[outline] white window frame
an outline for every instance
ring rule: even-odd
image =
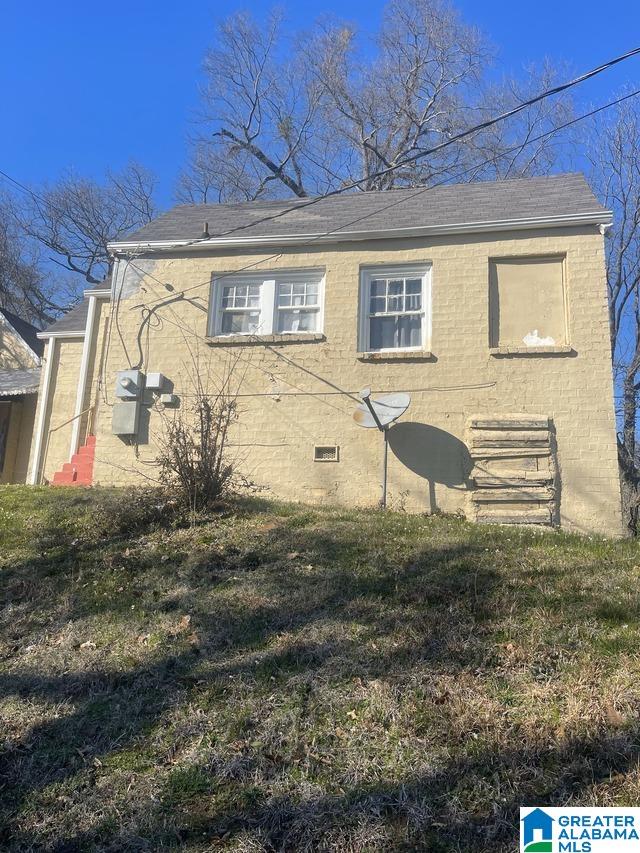
[[[426,263],[388,266],[377,266],[361,268],[360,273],[358,338],[358,352],[386,352],[390,353],[407,352],[423,352],[431,350],[431,319],[432,315],[431,296],[431,263]],[[422,304],[421,345],[416,347],[396,347],[373,350],[370,344],[370,309],[371,281],[380,278],[395,278],[420,278],[422,282]]]
[[[325,270],[320,268],[289,270],[271,270],[263,272],[240,273],[225,273],[213,276],[210,297],[208,324],[208,337],[227,337],[275,335],[302,337],[322,333],[324,326],[324,310]],[[307,282],[311,280],[318,283],[318,318],[317,329],[313,331],[278,331],[278,302],[277,297],[279,284]],[[260,284],[260,326],[256,332],[222,332],[223,307],[222,300],[224,286],[235,284]]]

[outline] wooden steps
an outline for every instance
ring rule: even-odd
[[[552,449],[550,422],[548,416],[510,415],[501,417],[475,416],[468,421],[468,444],[474,467],[471,473],[473,488],[471,495],[471,513],[477,522],[484,523],[552,525],[556,511],[555,464]]]

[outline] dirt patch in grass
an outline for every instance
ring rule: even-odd
[[[4,850],[90,851],[94,850],[511,851],[516,846],[520,804],[636,805],[640,794],[639,745],[640,556],[636,544],[530,531],[475,527],[457,519],[286,505],[262,501],[237,502],[188,529],[158,524],[134,534],[98,535],[92,522],[113,499],[113,492],[0,488],[0,847]]]

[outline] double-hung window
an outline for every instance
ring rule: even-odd
[[[213,281],[209,323],[209,336],[237,335],[256,335],[317,333],[322,331],[322,318],[324,275],[323,270],[314,269],[263,273],[225,275]]]
[[[430,330],[430,267],[372,268],[361,270],[360,333],[359,350],[366,352],[428,350]]]

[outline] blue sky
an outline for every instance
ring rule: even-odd
[[[215,21],[237,9],[248,9],[260,16],[274,4],[260,0],[244,3],[212,3],[205,0],[128,0],[112,0],[107,4],[82,4],[68,0],[25,2],[5,0],[1,20],[0,81],[3,105],[3,126],[0,135],[0,168],[28,184],[54,179],[67,167],[98,178],[108,168],[117,169],[131,159],[139,160],[158,174],[161,206],[170,204],[177,173],[185,158],[189,119],[198,103],[197,89],[202,58],[212,37]],[[621,0],[608,6],[601,3],[541,0],[535,3],[461,0],[456,4],[468,22],[478,25],[498,48],[500,67],[518,71],[526,62],[547,56],[570,63],[577,73],[640,44],[640,9],[636,0]],[[366,30],[376,29],[383,5],[379,0],[311,0],[283,6],[293,26],[304,26],[328,11],[351,20]],[[581,87],[581,103],[600,104],[626,84],[640,81],[640,58],[632,59]]]

